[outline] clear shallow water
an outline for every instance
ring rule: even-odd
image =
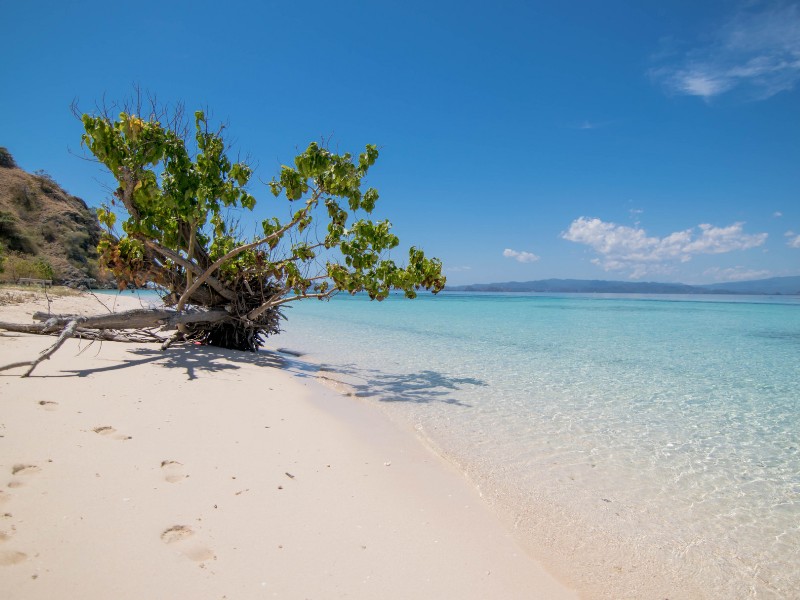
[[[800,598],[800,302],[798,298],[728,297],[545,296],[453,293],[407,301],[395,297],[379,304],[364,298],[339,297],[328,303],[308,302],[289,310],[285,331],[267,345],[305,351],[325,368],[343,373],[358,395],[383,403],[394,415],[415,425],[441,452],[463,467],[486,495],[538,548],[566,566],[582,565],[577,583],[599,596],[632,597],[642,578],[663,579],[671,597]]]

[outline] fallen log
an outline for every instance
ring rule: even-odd
[[[158,327],[166,329],[173,329],[180,324],[215,323],[231,317],[225,310],[196,311],[180,313],[174,310],[164,309],[136,309],[123,312],[84,317],[73,315],[51,315],[41,312],[35,312],[32,319],[61,326],[75,319],[81,320],[82,327],[97,329],[136,329]],[[1,329],[4,324],[0,324]]]
[[[160,331],[176,330],[181,326],[191,327],[199,325],[205,327],[235,319],[226,310],[218,310],[179,312],[167,309],[137,309],[129,311],[93,316],[65,315],[52,315],[41,312],[34,313],[33,318],[40,323],[20,323],[0,322],[0,329],[14,332],[45,335],[58,335],[57,341],[34,360],[18,362],[0,366],[0,371],[25,366],[30,367],[21,377],[28,377],[37,366],[60,348],[67,339],[75,337],[97,340],[135,342],[155,342],[162,343],[162,349],[166,349],[173,341],[184,338],[191,339],[182,332],[168,339],[153,333],[154,328]]]

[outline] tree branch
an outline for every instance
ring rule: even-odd
[[[182,295],[177,304],[181,308],[186,301],[202,284],[211,279],[211,274],[219,268],[225,262],[247,250],[254,248],[267,243],[274,239],[280,238],[284,233],[296,225],[306,214],[310,205],[309,203],[302,213],[280,229],[265,237],[250,243],[235,248],[227,253],[212,264]]]
[[[33,319],[47,322],[37,325],[20,325],[9,323],[0,323],[0,328],[29,333],[47,333],[75,319],[82,319],[80,326],[89,329],[141,329],[160,326],[164,329],[172,329],[179,324],[188,324],[206,322],[215,322],[231,317],[225,310],[196,311],[179,313],[174,310],[162,309],[136,309],[127,311],[105,315],[82,317],[71,315],[52,317],[40,312],[34,313]]]
[[[305,294],[301,294],[289,297],[285,297],[276,301],[269,301],[252,310],[247,315],[247,319],[254,320],[270,308],[279,306],[297,300],[315,298],[320,299],[329,298],[340,290],[333,288],[325,293]]]
[[[173,310],[157,309],[137,309],[125,312],[95,316],[79,316],[75,315],[51,316],[41,312],[34,313],[33,318],[44,322],[29,324],[23,324],[0,322],[0,329],[16,332],[47,335],[61,328],[61,332],[56,342],[34,361],[23,361],[0,366],[0,371],[23,366],[31,367],[22,377],[28,377],[38,364],[47,359],[62,346],[66,339],[78,335],[92,339],[98,339],[118,341],[165,341],[148,330],[160,326],[162,330],[176,329],[178,325],[217,323],[232,318],[225,310],[195,311],[188,313],[179,313]],[[115,331],[135,329],[135,333],[122,334]]]
[[[32,361],[25,361],[14,363],[0,367],[0,371],[23,366],[29,366],[28,370],[21,376],[24,378],[29,377],[35,368],[42,362],[46,360],[62,346],[66,340],[73,336],[82,319],[73,319],[67,323],[55,343],[46,350],[41,353],[39,357]],[[47,326],[44,323],[42,327]]]
[[[199,288],[202,283],[206,283],[216,291],[220,295],[228,300],[235,300],[236,294],[232,291],[227,289],[215,278],[211,277],[211,272],[214,268],[214,265],[204,272],[202,268],[187,260],[182,257],[178,253],[168,249],[151,240],[144,240],[145,245],[158,253],[189,270],[193,271],[199,277],[189,289],[194,293]],[[180,303],[182,299],[184,303],[191,297],[188,289],[181,297]]]

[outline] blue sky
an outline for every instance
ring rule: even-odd
[[[4,2],[1,29],[5,56],[0,63],[0,141],[26,170],[44,169],[71,192],[95,206],[105,199],[107,178],[95,164],[79,159],[81,127],[68,108],[75,98],[86,111],[99,99],[125,99],[135,83],[166,101],[184,100],[188,109],[208,108],[215,119],[226,122],[236,149],[251,157],[265,182],[311,140],[329,139],[333,150],[357,152],[371,142],[382,150],[368,182],[381,192],[378,216],[390,218],[404,245],[416,244],[444,261],[450,284],[563,277],[708,282],[800,274],[800,2],[711,1],[459,2],[378,1],[348,2],[229,2]],[[283,210],[258,181],[250,188],[259,200],[255,218]]]

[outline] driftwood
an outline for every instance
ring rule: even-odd
[[[22,366],[29,366],[28,370],[21,377],[28,377],[39,363],[50,358],[51,355],[61,347],[65,341],[73,336],[77,328],[78,324],[78,320],[72,320],[63,329],[56,342],[49,348],[43,352],[34,361],[23,361],[3,366],[0,370],[4,370]]]
[[[193,330],[196,326],[203,332],[216,325],[226,323],[234,318],[225,310],[198,310],[182,312],[165,309],[137,309],[129,311],[93,316],[65,315],[51,315],[40,312],[34,313],[33,318],[40,323],[16,323],[0,322],[0,329],[23,333],[49,335],[58,335],[56,342],[33,360],[16,362],[0,367],[0,371],[26,366],[30,368],[21,377],[28,377],[41,362],[48,359],[71,337],[77,337],[94,340],[137,342],[162,342],[162,351],[179,339],[193,339]],[[155,330],[160,331],[179,330],[169,338],[157,334]]]
[[[181,312],[167,309],[137,309],[133,310],[94,316],[83,317],[72,315],[62,315],[54,316],[39,312],[34,313],[33,320],[44,321],[44,325],[54,324],[58,328],[73,320],[80,320],[83,327],[95,329],[136,329],[152,327],[160,327],[165,330],[175,329],[179,324],[211,323],[220,321],[231,317],[225,310]]]

